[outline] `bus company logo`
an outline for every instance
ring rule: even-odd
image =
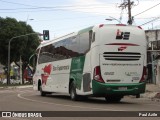
[[[65,70],[69,70],[70,67],[68,66],[70,65],[62,66],[57,65],[57,67],[55,66],[53,66],[53,71],[60,71]]]
[[[122,46],[118,48],[118,51],[122,51],[126,49],[128,47],[126,46]]]
[[[80,58],[76,59],[75,60],[74,58],[73,63],[78,64],[81,62]]]
[[[130,34],[130,32],[123,32],[118,29],[117,30],[116,39],[120,39],[121,41],[121,39],[125,40],[129,40]]]
[[[52,67],[52,65],[50,64],[48,65],[47,65],[43,68],[41,69],[45,72],[41,75],[42,79],[42,84],[45,84],[46,85],[47,80],[51,73]]]

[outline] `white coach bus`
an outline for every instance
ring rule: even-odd
[[[141,93],[144,93],[146,84],[145,82],[146,76],[146,40],[144,31],[140,27],[134,26],[130,26],[122,24],[110,25],[101,24],[101,25],[94,26],[63,36],[59,38],[41,43],[37,50],[37,60],[35,73],[33,77],[33,85],[35,90],[39,90],[42,96],[55,92],[69,93],[72,100],[77,100],[80,98],[90,96],[105,97],[106,101],[111,102],[118,102],[126,95],[133,95],[139,97]]]

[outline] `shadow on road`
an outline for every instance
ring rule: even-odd
[[[67,100],[68,101],[86,103],[101,104],[138,104],[133,102],[127,102],[123,100],[125,99],[123,99],[119,102],[118,103],[112,102],[108,102],[110,103],[106,102],[105,98],[101,97],[88,97],[86,100],[85,98],[77,101],[72,101],[70,98],[70,96],[66,95],[59,94],[61,95],[57,94],[53,94],[49,95],[44,96],[48,98],[53,98],[59,100],[65,100],[66,101]]]

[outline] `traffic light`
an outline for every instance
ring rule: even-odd
[[[49,30],[43,30],[43,40],[49,40]]]

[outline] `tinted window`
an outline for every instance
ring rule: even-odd
[[[84,32],[86,33],[83,33],[79,35],[80,43],[80,48],[79,52],[83,54],[87,53],[90,47],[90,38],[89,40],[90,36],[89,38],[89,32]]]
[[[75,57],[77,57],[83,55],[87,52],[88,52],[88,51],[90,47],[90,42],[92,38],[91,36],[92,32],[86,32],[81,34],[80,34],[76,36],[70,37],[65,39],[49,45],[42,47],[40,51],[39,60],[38,62],[39,64],[53,61],[61,60],[70,58]]]
[[[92,36],[92,42],[96,41],[95,40],[95,31]]]
[[[41,48],[41,49],[39,57],[39,61],[38,62],[39,64],[53,61],[54,60],[54,56],[52,52],[53,52],[53,48],[54,49],[52,45],[48,45],[46,46]]]
[[[38,63],[44,63],[54,61],[66,59],[73,57],[75,57],[79,56],[79,52],[78,54],[79,48],[79,40],[75,37],[70,37],[52,44],[42,47],[40,52],[39,59]]]
[[[69,56],[72,57],[76,57],[80,56],[79,49],[80,49],[79,42],[79,37],[71,37],[68,41],[69,45],[68,43],[68,51],[67,51]]]

